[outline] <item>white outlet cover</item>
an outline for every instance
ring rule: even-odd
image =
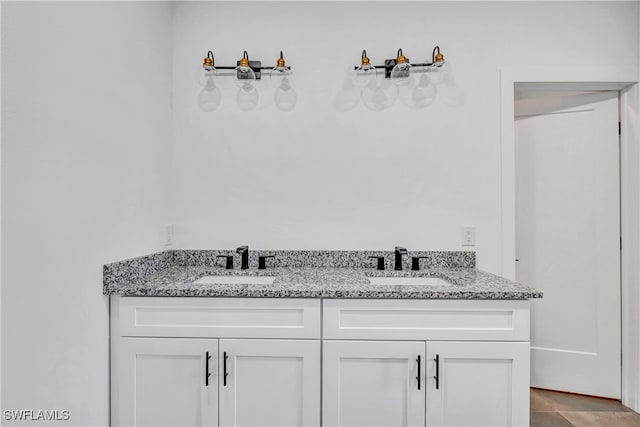
[[[475,226],[463,226],[462,229],[462,238],[461,242],[462,246],[475,246],[476,242],[476,230]]]

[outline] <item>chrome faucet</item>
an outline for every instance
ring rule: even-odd
[[[403,247],[397,246],[395,248],[395,270],[402,270],[402,255],[407,255],[407,249]]]
[[[249,267],[249,248],[246,244],[245,246],[238,247],[236,252],[240,254],[241,254],[241,269],[248,269]]]

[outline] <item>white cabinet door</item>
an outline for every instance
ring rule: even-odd
[[[425,342],[349,341],[324,341],[323,348],[323,426],[332,427],[361,426],[365,427],[384,426],[392,427],[409,426],[425,426],[425,397],[424,368]]]
[[[218,352],[218,340],[153,338],[121,338],[117,340],[113,363],[112,378],[112,424],[118,426],[217,426],[218,382],[216,377]],[[210,375],[207,382],[207,370]]]
[[[471,426],[476,427],[529,426],[529,342],[434,342],[428,341],[427,349],[427,426]]]
[[[244,340],[222,339],[220,343],[219,355],[220,387],[220,425],[237,427],[242,426],[276,426],[280,427],[295,426],[320,426],[320,340]]]

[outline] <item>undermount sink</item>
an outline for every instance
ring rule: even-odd
[[[399,286],[448,286],[452,285],[448,281],[435,277],[368,277],[369,282],[373,285]]]
[[[272,284],[275,280],[276,277],[272,276],[236,276],[231,275],[227,276],[205,276],[193,282],[196,284],[217,284],[221,285],[232,284],[256,284],[260,285],[267,284]]]

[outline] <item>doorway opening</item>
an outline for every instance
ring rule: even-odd
[[[577,95],[589,96],[598,91],[619,91],[619,97],[621,125],[620,148],[620,223],[623,249],[620,254],[621,273],[621,344],[622,352],[621,383],[621,397],[623,405],[640,412],[640,290],[638,286],[640,279],[640,163],[640,128],[637,124],[640,120],[640,94],[637,70],[629,67],[555,68],[505,68],[501,70],[501,193],[502,275],[511,279],[516,279],[516,195],[515,120],[516,86],[539,91],[556,91],[585,92]],[[558,106],[568,108],[573,105]]]
[[[531,302],[531,387],[617,399],[621,397],[621,271],[619,95],[618,91],[596,91],[570,90],[561,85],[516,84],[514,93],[515,169],[516,280],[542,291],[545,298]]]

